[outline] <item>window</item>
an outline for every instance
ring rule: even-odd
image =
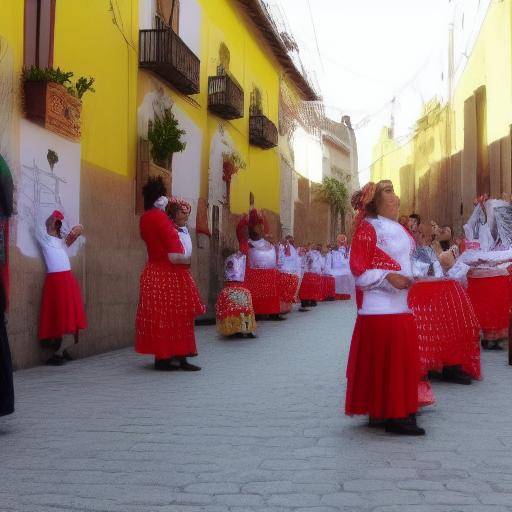
[[[157,29],[161,29],[171,27],[173,31],[177,34],[179,34],[179,22],[180,0],[156,0],[156,8],[157,12],[156,27]]]
[[[42,68],[52,66],[53,62],[53,45],[55,10],[55,0],[25,0],[24,31],[24,67],[36,66]]]

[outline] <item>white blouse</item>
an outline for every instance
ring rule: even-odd
[[[363,301],[362,306],[359,310],[359,314],[368,315],[411,313],[408,304],[408,290],[399,290],[393,287],[386,279],[387,274],[394,272],[411,278],[413,277],[411,256],[415,248],[415,244],[412,238],[399,223],[383,217],[379,216],[375,218],[366,219],[375,229],[377,237],[377,246],[401,266],[401,271],[392,271],[376,269],[369,269],[356,278],[356,286],[363,291]]]
[[[249,241],[249,267],[255,269],[275,269],[277,264],[276,252],[274,246],[264,239],[261,239],[256,241],[252,240]]]
[[[62,239],[48,234],[45,226],[38,225],[36,226],[35,235],[38,242],[39,242],[48,273],[53,273],[69,271],[71,270],[71,266],[65,241]]]
[[[279,252],[277,266],[280,271],[286,273],[298,275],[300,276],[301,272],[301,262],[296,249],[294,246],[290,245],[289,246],[290,255],[288,257],[285,252],[285,248],[283,244],[279,244]]]
[[[347,255],[347,251],[345,247],[341,247],[339,249],[331,251],[331,269],[333,275],[344,275],[350,273],[349,261]]]

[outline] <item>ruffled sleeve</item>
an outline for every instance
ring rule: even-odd
[[[368,221],[362,221],[353,237],[350,254],[350,266],[352,273],[356,279],[356,286],[363,290],[368,290],[382,286],[388,273],[401,270],[400,265],[377,246],[377,236],[374,228]]]

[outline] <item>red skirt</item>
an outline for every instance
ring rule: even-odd
[[[476,379],[481,379],[480,348],[480,328],[479,323],[468,295],[458,282],[451,280],[418,281],[411,289],[409,293],[409,305],[413,311],[418,333],[420,358],[422,374],[426,375],[430,371],[441,371],[444,366],[461,365],[464,371]]]
[[[43,288],[40,315],[38,336],[40,340],[59,338],[66,334],[74,334],[87,327],[87,323],[85,311],[78,283],[70,271],[47,273]]]
[[[275,269],[256,269],[246,268],[245,279],[243,286],[248,289],[251,294],[253,303],[254,311],[256,315],[272,315],[279,314],[281,310],[280,305],[279,272]]]
[[[367,414],[376,419],[404,418],[417,411],[419,403],[420,368],[419,361],[417,332],[412,314],[390,314],[386,315],[358,315],[354,329],[347,368],[347,387],[345,409],[347,415]]]
[[[194,331],[194,318],[206,311],[202,303],[196,286],[188,268],[175,266],[165,263],[148,263],[143,272],[140,279],[139,304],[137,309],[135,350],[142,354],[153,354],[158,359],[166,359],[172,357],[187,357],[197,355]]]
[[[306,272],[303,277],[300,288],[299,293],[300,300],[313,301],[323,301],[323,284],[321,275],[309,272]]]
[[[335,288],[335,280],[334,276],[322,275],[322,288],[323,300],[331,299],[335,299],[336,295]]]
[[[283,272],[279,272],[279,284],[280,298],[282,303],[292,304],[296,302],[299,283],[298,275]]]
[[[508,275],[498,275],[490,277],[484,277],[468,276],[468,293],[481,327],[483,338],[487,340],[496,340],[508,337],[508,333],[510,310],[509,279]]]

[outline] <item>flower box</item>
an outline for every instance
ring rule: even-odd
[[[81,134],[81,101],[70,94],[64,86],[53,82],[37,81],[28,80],[24,82],[24,109],[26,118],[53,132],[73,141],[79,142]]]

